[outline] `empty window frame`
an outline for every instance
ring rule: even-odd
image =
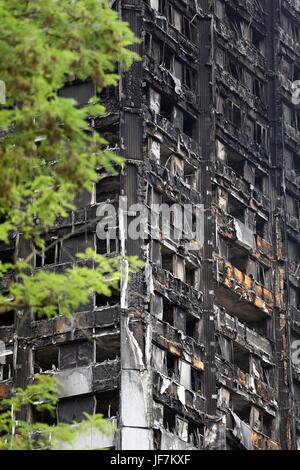
[[[94,361],[94,348],[93,341],[74,341],[60,345],[59,366],[61,370],[68,369],[80,367],[89,365],[90,363]]]
[[[257,50],[263,54],[265,53],[265,38],[256,28],[252,27],[251,30],[251,41],[253,45]]]
[[[111,234],[109,230],[107,230],[106,235],[106,239],[101,239],[97,237],[96,238],[97,253],[102,255],[107,254],[113,254],[118,252],[118,235],[114,237],[115,233],[115,229],[113,229],[112,234]]]
[[[239,369],[241,371],[246,374],[250,374],[250,357],[251,357],[248,351],[242,348],[236,343],[234,343],[233,350],[233,362]]]
[[[234,79],[241,83],[243,83],[244,82],[243,69],[240,65],[230,60],[228,63],[228,71],[232,76]]]
[[[174,110],[174,101],[165,94],[164,93],[161,97],[160,112],[161,116],[168,120],[168,121],[173,122]]]
[[[173,276],[174,272],[174,252],[162,245],[161,248],[161,263],[162,269],[163,269],[170,272]]]
[[[243,21],[241,17],[237,12],[237,11],[232,8],[227,2],[225,5],[225,15],[226,21],[233,33],[236,38],[241,38],[242,36],[242,21]]]
[[[120,293],[119,289],[113,289],[115,288],[111,289],[111,295],[107,296],[103,294],[96,294],[95,297],[95,306],[96,308],[107,307],[114,305],[116,305],[120,303]]]
[[[183,17],[180,11],[177,10],[173,5],[169,4],[168,7],[168,19],[170,24],[176,29],[180,32],[183,32]]]
[[[112,200],[116,199],[120,193],[120,176],[116,175],[117,176],[102,176],[96,184],[96,202],[99,203],[103,202],[109,199]]]
[[[3,381],[10,380],[13,376],[13,350],[9,348],[0,347],[0,382]]]
[[[244,399],[239,395],[235,394],[232,394],[231,400],[232,404],[231,408],[234,413],[243,421],[246,423],[250,424],[251,404],[251,403]]]
[[[120,355],[121,342],[120,337],[120,331],[116,329],[108,329],[103,331],[96,337],[95,342],[96,355],[95,358],[97,363],[102,363],[105,361],[109,360],[111,361],[117,359]]]
[[[187,261],[185,263],[185,280],[186,284],[190,285],[191,287],[196,288],[198,283],[198,267]]]
[[[186,87],[193,91],[197,90],[196,89],[196,72],[188,66],[186,65],[184,65],[183,70],[183,82]]]
[[[268,131],[266,127],[265,127],[261,124],[257,122],[254,122],[253,131],[254,132],[253,139],[257,144],[265,148],[266,150],[268,147]]]
[[[290,287],[290,302],[291,306],[298,310],[300,310],[300,288],[294,287],[292,284]],[[297,338],[298,341],[300,338]]]
[[[191,114],[184,112],[183,115],[183,133],[187,135],[187,136],[191,138],[195,138],[196,137],[197,125],[197,121]]]
[[[16,311],[12,310],[4,313],[0,314],[0,327],[12,326],[15,322],[15,312]]]
[[[245,221],[246,209],[243,203],[238,200],[234,197],[230,195],[229,194],[228,201],[228,213],[233,217],[237,219],[241,222],[245,224]]]
[[[268,237],[268,221],[258,215],[256,217],[256,234],[260,237],[264,239],[267,239]]]
[[[178,357],[171,353],[172,352],[167,351],[165,357],[165,362],[166,372],[169,378],[175,378],[175,380],[179,380],[179,361]]]
[[[229,244],[228,247],[228,255],[229,261],[232,265],[233,266],[240,271],[246,274],[247,272],[249,258],[248,253],[239,246],[235,244]]]
[[[199,338],[199,326],[200,322],[199,318],[198,318],[187,312],[186,313],[186,335],[196,340],[200,339]]]
[[[291,113],[291,126],[298,132],[300,132],[300,112],[298,112],[294,110],[292,110]]]
[[[119,413],[119,390],[115,390],[113,391],[103,392],[95,394],[96,401],[96,405],[95,414],[102,414],[105,419],[109,419],[118,415]]]
[[[48,265],[51,265],[56,264],[60,262],[61,254],[61,243],[57,238],[53,238],[51,239],[46,241],[45,244],[45,248],[41,251],[40,252],[36,251],[35,256],[35,266],[36,268]]]
[[[262,101],[264,102],[265,100],[265,87],[264,83],[260,80],[254,77],[253,76],[252,85],[252,91],[254,95]]]
[[[163,298],[163,321],[167,323],[172,326],[174,326],[174,304],[167,299],[165,298]]]
[[[176,428],[176,416],[175,412],[171,409],[166,407],[164,407],[163,412],[163,425],[166,430],[172,433],[174,433]]]
[[[259,169],[255,168],[255,180],[254,184],[256,189],[263,193],[267,193],[268,191],[268,178],[265,173],[261,172]]]
[[[40,373],[48,371],[51,371],[59,369],[59,347],[55,345],[50,346],[34,350],[33,352],[34,364],[34,373]]]
[[[242,128],[243,120],[243,114],[239,106],[238,106],[234,103],[230,101],[227,101],[226,107],[228,120],[232,123],[234,127],[241,129]]]

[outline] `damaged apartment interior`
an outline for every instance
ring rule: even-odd
[[[20,318],[13,312],[0,316],[0,337],[9,353],[4,364],[0,364],[0,396],[13,383],[24,385],[35,372],[56,374],[63,384],[55,418],[36,416],[28,408],[25,419],[59,422],[81,421],[84,413],[101,413],[112,422],[116,431],[113,437],[93,435],[94,445],[120,450],[197,450],[253,450],[300,449],[300,361],[293,361],[293,346],[300,338],[300,106],[293,103],[293,83],[300,79],[300,4],[298,0],[119,0],[110,2],[141,40],[134,48],[143,59],[122,75],[119,87],[107,90],[101,95],[107,114],[88,123],[108,140],[109,148],[125,158],[127,164],[117,177],[103,174],[93,193],[77,196],[76,208],[67,219],[59,220],[48,235],[47,244],[62,236],[62,242],[35,259],[35,268],[60,271],[73,264],[76,253],[91,247],[108,256],[124,251],[129,256],[135,255],[144,260],[144,267],[123,287],[109,298],[94,296],[88,305],[83,305],[70,321],[61,316],[50,319]],[[106,241],[96,237],[96,209],[108,201],[118,207],[120,196],[126,196],[130,205],[140,203],[150,209],[152,204],[192,205],[195,215],[197,205],[204,207],[202,235],[188,251],[184,239],[175,239],[176,216],[169,237],[163,236],[164,222],[159,215],[144,226],[145,236],[137,240],[125,239],[120,219],[114,229],[118,240],[108,231]],[[84,106],[95,92],[91,84],[73,82],[61,91],[62,96],[74,98]],[[1,245],[0,259],[4,262],[10,259],[13,246]],[[10,279],[3,278],[1,289],[5,290]],[[78,436],[77,449],[84,444]],[[130,211],[129,222],[136,215]]]

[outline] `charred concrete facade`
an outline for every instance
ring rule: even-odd
[[[74,262],[74,254],[90,246],[106,254],[136,255],[145,261],[145,267],[109,299],[94,295],[89,305],[82,306],[71,321],[59,316],[49,320],[24,318],[15,313],[1,317],[0,338],[10,353],[1,367],[0,388],[2,395],[11,383],[26,384],[35,371],[56,373],[64,385],[57,411],[57,421],[80,421],[83,412],[101,412],[115,423],[117,431],[113,439],[104,442],[101,436],[93,435],[94,443],[118,449],[229,449],[300,449],[300,366],[292,357],[300,337],[300,109],[293,101],[293,83],[300,79],[300,2],[295,0],[124,0],[112,3],[142,42],[134,48],[143,59],[122,76],[119,88],[105,92],[102,97],[107,109],[107,115],[89,123],[108,139],[110,148],[127,158],[126,168],[117,176],[104,175],[92,194],[78,197],[77,208],[67,220],[59,221],[48,238],[62,237],[62,243],[35,260],[36,269],[62,270]],[[108,230],[107,241],[99,240],[96,235],[97,208],[108,201],[118,207],[121,196],[127,196],[128,206],[141,203],[150,210],[152,204],[188,205],[203,207],[201,240],[195,240],[192,251],[185,249],[184,240],[176,240],[176,213],[172,224],[170,237],[152,237],[153,229],[161,235],[164,222],[158,215],[154,227],[144,224],[144,237],[137,240],[126,238],[122,206],[116,229],[117,241]],[[75,97],[81,105],[95,92],[89,84],[74,84],[61,91],[66,96]],[[2,247],[1,260],[9,259],[11,247]],[[83,446],[86,436],[78,436],[77,447]],[[132,211],[126,214],[130,222],[137,215]],[[26,419],[38,419],[27,409]]]

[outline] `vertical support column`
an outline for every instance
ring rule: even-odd
[[[121,405],[120,412],[121,442],[120,446],[122,450],[151,450],[153,446],[152,415],[152,378],[146,351],[148,342],[147,337],[150,333],[143,294],[144,286],[144,277],[139,273],[127,284],[123,285],[123,289],[121,301],[121,382],[120,399]],[[143,121],[142,102],[143,98],[142,81],[143,70],[141,62],[136,62],[128,73],[123,74],[121,86],[121,141],[123,148],[123,155],[126,160],[126,166],[121,177],[121,195],[127,197],[127,208],[123,207],[120,214],[121,218],[126,216],[129,225],[136,214],[126,213],[131,204],[143,203],[143,192],[139,185],[139,169],[143,161]],[[123,0],[121,4],[122,19],[128,22],[131,28],[137,37],[142,38],[143,4],[140,0]],[[143,240],[123,239],[123,255],[143,257]],[[141,56],[143,51],[143,44],[134,45],[132,49]],[[125,230],[120,232],[120,236],[125,237]]]
[[[278,27],[280,23],[280,0],[273,0],[266,2],[267,18],[267,59],[269,74],[268,99],[268,107],[270,126],[271,195],[272,213],[272,225],[275,229],[273,233],[274,275],[274,299],[275,307],[273,315],[274,338],[276,363],[277,400],[279,407],[279,414],[277,426],[280,444],[283,449],[295,448],[295,425],[292,411],[293,407],[293,386],[290,351],[290,329],[288,316],[289,306],[288,284],[289,282],[286,255],[286,218],[284,184],[284,139],[282,129],[282,105],[280,85],[278,78],[279,66],[279,38]],[[284,283],[284,276],[286,277],[287,289],[287,295],[285,306],[283,301]]]
[[[205,15],[200,21],[200,35],[199,39],[200,47],[199,81],[198,80],[200,95],[200,118],[199,122],[200,140],[204,162],[202,170],[201,189],[204,205],[205,214],[204,221],[204,255],[202,277],[202,288],[204,296],[204,323],[205,357],[204,385],[206,401],[206,413],[208,417],[214,417],[216,414],[217,398],[216,394],[215,347],[214,300],[213,281],[213,236],[214,226],[212,210],[212,162],[214,155],[215,126],[213,113],[214,93],[213,61],[214,53],[213,39],[214,41],[213,20],[211,9],[211,2],[205,0],[202,3],[202,8]]]

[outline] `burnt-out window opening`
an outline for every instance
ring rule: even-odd
[[[191,138],[195,138],[196,134],[197,121],[196,120],[193,116],[188,113],[184,112],[183,115],[183,133],[187,135],[187,136]]]
[[[170,272],[173,276],[174,272],[174,252],[173,252],[169,249],[166,247],[162,245],[161,248],[161,261],[162,269],[163,269]]]
[[[61,370],[80,367],[89,365],[94,359],[94,346],[92,341],[73,341],[68,343],[60,345],[59,365]]]
[[[225,13],[227,21],[230,27],[236,38],[240,38],[242,35],[242,27],[241,29],[242,20],[241,16],[237,13],[237,11],[232,8],[227,2],[225,5]]]
[[[233,348],[232,341],[225,337],[225,336],[218,334],[216,337],[216,343],[215,341],[216,347],[216,354],[217,354],[224,360],[230,362],[232,362],[233,356]]]
[[[109,176],[101,177],[97,183],[96,184],[96,202],[98,203],[106,201],[108,199],[113,199],[117,198],[120,193],[120,179],[119,175],[115,175],[117,176]]]
[[[168,121],[172,122],[173,120],[174,107],[174,103],[172,99],[170,99],[167,95],[163,94],[162,93],[161,99],[160,112],[161,116],[168,120]]]
[[[56,426],[57,424],[57,410],[52,411],[54,412],[49,412],[51,411],[46,409],[42,410],[38,410],[36,406],[35,405],[31,405],[32,418],[32,422],[35,423],[41,423],[46,424],[49,426]]]
[[[298,177],[300,174],[300,158],[298,154],[294,153],[293,155],[293,159],[292,166],[293,164],[293,169]]]
[[[169,4],[168,7],[168,19],[171,25],[180,32],[182,32],[183,24],[183,19],[182,15],[178,10],[173,7],[173,5]]]
[[[300,405],[300,382],[298,380],[294,380],[294,394],[296,403]]]
[[[164,407],[163,414],[163,425],[166,430],[172,433],[175,433],[176,425],[176,416],[175,412],[171,409],[167,407]]]
[[[160,161],[161,165],[166,167],[169,169],[171,169],[171,165],[172,161],[173,151],[170,149],[165,145],[161,144],[160,147]]]
[[[14,248],[7,248],[0,252],[0,262],[3,264],[10,263],[14,263],[14,256],[15,252]],[[0,223],[2,223],[1,220]]]
[[[93,415],[95,411],[95,405],[96,401],[94,395],[79,395],[60,399],[57,406],[57,411],[58,419],[59,423],[67,423],[71,424],[75,422],[79,423],[85,419],[84,413],[91,415]]]
[[[230,101],[228,101],[227,104],[227,116],[229,121],[237,128],[241,128],[242,126],[242,112],[239,106]]]
[[[1,356],[0,357],[0,382],[3,381],[10,380],[13,376],[13,350],[9,348],[6,348],[5,351],[1,348],[0,351]]]
[[[203,375],[202,371],[192,367],[191,370],[191,389],[195,392],[201,394],[202,394],[203,382]]]
[[[186,184],[187,184],[194,189],[196,189],[197,185],[196,176],[197,176],[197,172],[196,168],[188,163],[189,162],[184,161],[184,180]]]
[[[300,80],[300,67],[299,67],[295,64],[293,64],[292,73],[292,81],[295,81]]]
[[[290,288],[290,300],[291,306],[297,309],[298,310],[300,310],[300,288],[294,287],[296,286],[291,285]],[[300,337],[297,339],[300,340]]]
[[[256,28],[252,27],[251,30],[251,40],[254,47],[259,51],[264,54],[265,50],[265,39],[264,37]]]
[[[162,65],[169,71],[172,73],[174,72],[174,61],[175,57],[173,51],[164,44],[163,49]]]
[[[168,377],[173,378],[178,378],[178,357],[168,351],[166,353],[166,370]]]
[[[262,374],[262,378],[263,382],[269,386],[269,387],[274,388],[274,367],[273,367],[269,364],[263,361],[261,361]]]
[[[291,114],[291,126],[299,132],[300,130],[300,112],[294,111],[292,111]]]
[[[267,178],[265,174],[257,169],[255,171],[255,186],[260,192],[264,192],[267,180]]]
[[[101,363],[108,360],[114,360],[120,356],[120,335],[119,331],[107,330],[100,336],[96,338],[95,342],[96,348],[96,362]]]
[[[34,350],[34,373],[38,373],[55,370],[59,369],[59,347],[55,345],[51,345],[46,347]]]
[[[96,405],[95,414],[103,414],[104,419],[108,419],[119,415],[119,393],[118,389],[113,391],[103,392],[95,394],[96,401]]]
[[[118,146],[120,142],[120,123],[118,122],[114,122],[116,123],[113,123],[101,126],[101,128],[96,130],[96,131],[100,133],[101,137],[102,137],[107,141],[107,145],[110,149],[111,148]]]
[[[300,204],[291,194],[287,193],[286,196],[287,213],[292,216],[296,218],[299,218],[300,214]]]
[[[257,97],[263,101],[264,101],[265,97],[265,87],[264,85],[259,79],[255,78],[253,80],[253,94]]]
[[[198,335],[199,337],[198,331],[199,323],[199,319],[196,317],[187,312],[186,313],[186,335],[194,339],[198,340]]]
[[[228,201],[228,213],[233,217],[237,219],[243,223],[245,223],[245,212],[246,212],[244,204],[239,201],[234,197],[230,195],[229,194]]]
[[[238,176],[243,177],[244,175],[245,162],[245,158],[239,154],[232,151],[228,148],[226,148],[226,158],[227,164]]]
[[[4,326],[10,326],[14,325],[15,321],[15,312],[16,311],[12,310],[4,313],[0,314],[0,327]]]
[[[272,433],[274,424],[274,417],[267,413],[262,411],[261,414],[261,419],[262,433],[267,436],[270,437],[272,437]]]
[[[189,422],[188,425],[188,434],[189,438],[188,439],[190,444],[191,444],[197,448],[202,448],[204,439],[204,425],[198,424],[192,423],[194,422]]]
[[[174,326],[174,304],[168,300],[164,298],[163,299],[163,321],[167,323],[172,326]]]
[[[113,232],[109,231],[107,226],[106,237],[106,239],[101,239],[98,237],[96,237],[97,253],[102,255],[109,254],[113,254],[118,252],[118,233],[116,237],[115,236],[115,229],[113,229]]]
[[[268,222],[263,218],[258,215],[256,217],[256,234],[260,237],[264,239],[266,239],[268,234],[267,232],[268,228]]]
[[[177,415],[176,418],[176,433],[179,437],[181,439],[185,442],[188,442],[188,421],[184,419]]]
[[[250,372],[250,356],[249,352],[242,348],[236,343],[234,343],[233,348],[233,363],[243,372],[249,374]]]
[[[229,72],[232,76],[234,78],[239,82],[242,83],[244,82],[243,75],[243,71],[242,67],[238,64],[233,62],[234,61],[229,61],[228,66],[228,70]]]
[[[300,247],[296,240],[290,237],[288,237],[288,259],[297,264],[300,262]]]
[[[268,133],[266,128],[260,124],[256,122],[255,121],[254,130],[254,140],[257,144],[262,146],[265,148],[267,148],[268,142]]]
[[[109,296],[103,295],[105,294],[96,293],[95,299],[96,307],[104,307],[118,304],[120,301],[120,293],[119,289],[113,289],[115,288],[111,289],[111,295]]]
[[[52,239],[46,241],[45,244],[45,248],[40,251],[37,250],[35,254],[35,267],[38,268],[47,265],[51,265],[56,264],[60,262],[61,254],[61,242],[56,238],[50,238]]]
[[[188,41],[196,42],[197,38],[197,30],[196,28],[187,17],[184,17],[183,20],[183,34]]]
[[[188,88],[193,91],[195,90],[196,86],[196,74],[194,70],[187,66],[184,66],[183,71],[183,82],[186,86]]]
[[[293,21],[291,21],[291,27],[293,39],[298,43],[300,42],[300,29],[297,23]]]
[[[228,254],[229,262],[237,269],[246,274],[247,273],[248,261],[249,257],[247,252],[238,246],[234,244],[228,244]]]
[[[257,282],[268,288],[270,288],[270,268],[268,268],[264,266],[260,263],[257,263]]]
[[[187,284],[194,288],[196,287],[197,273],[197,267],[190,263],[186,262],[185,267],[185,278],[186,284]]]
[[[272,339],[273,331],[273,325],[272,320],[271,320],[267,318],[264,318],[258,321],[249,321],[249,326],[252,330],[253,329],[263,336],[264,336],[269,339]]]
[[[246,423],[250,424],[251,403],[250,403],[238,395],[237,394],[233,394],[231,398],[232,402],[232,410],[240,419]]]
[[[59,96],[63,98],[75,100],[79,106],[83,106],[88,104],[91,98],[94,98],[96,94],[96,89],[94,83],[90,82],[81,82],[77,81],[64,86],[59,92]]]

